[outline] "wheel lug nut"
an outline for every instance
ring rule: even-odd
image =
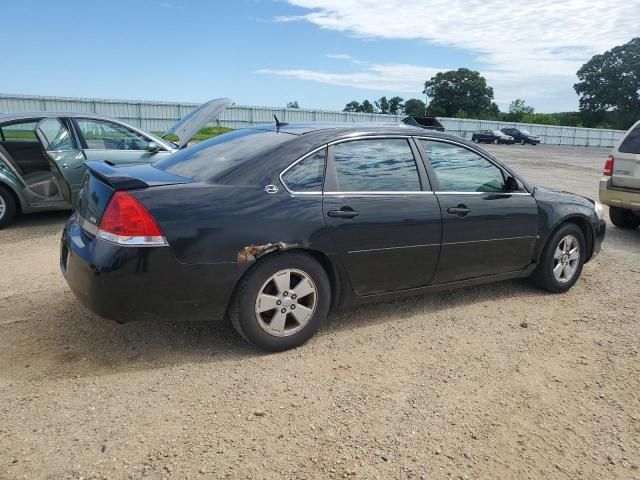
[[[291,305],[290,307],[292,310],[295,309],[295,305]]]
[[[286,292],[283,292],[283,296],[288,296],[288,292],[284,291]]]
[[[281,300],[277,300],[276,303],[276,305],[281,305],[282,301],[281,303]]]
[[[281,311],[281,313],[286,313],[286,308],[282,308]]]
[[[291,297],[292,299],[296,299],[297,297],[297,295],[296,294],[292,294]]]

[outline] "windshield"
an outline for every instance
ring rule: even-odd
[[[495,131],[492,131],[495,136],[501,136],[499,137],[507,136],[504,133],[498,130],[493,130]]]
[[[531,134],[528,130],[520,129],[520,132],[525,135],[531,135]]]
[[[218,177],[242,163],[268,151],[278,145],[294,137],[285,133],[277,133],[273,131],[246,128],[233,131],[213,138],[177,152],[172,155],[153,164],[157,168],[176,175],[194,179],[200,181],[214,181]]]

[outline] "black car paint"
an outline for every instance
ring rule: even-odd
[[[500,130],[505,134],[513,137],[515,143],[520,143],[524,142],[532,145],[536,145],[541,142],[538,136],[528,134],[523,132],[519,129],[515,128],[504,128]]]
[[[604,233],[604,222],[596,218],[592,202],[579,196],[528,186],[518,175],[475,144],[447,135],[406,127],[365,127],[351,125],[342,127],[295,126],[273,134],[292,136],[276,150],[235,167],[209,182],[195,182],[163,172],[150,165],[113,169],[103,164],[89,166],[92,171],[78,211],[67,221],[62,240],[61,267],[71,288],[85,305],[102,316],[121,322],[155,316],[171,316],[185,319],[222,316],[238,282],[254,263],[254,257],[288,249],[306,250],[316,257],[331,274],[334,305],[345,305],[530,275],[550,234],[565,220],[577,221],[585,230],[589,243],[589,256],[599,250]],[[506,193],[477,195],[475,213],[463,219],[446,216],[447,202],[459,202],[454,196],[446,201],[429,190],[438,184],[416,143],[411,144],[419,152],[418,165],[428,179],[423,185],[424,194],[403,196],[366,195],[357,199],[341,194],[291,195],[277,177],[282,170],[308,152],[334,141],[375,135],[429,138],[458,143],[493,161],[525,186],[520,195]],[[120,247],[92,236],[79,224],[91,216],[96,225],[114,189],[131,182],[131,177],[154,187],[129,190],[155,218],[169,243],[169,247]],[[325,212],[347,205],[358,207],[360,215],[353,219],[330,219]],[[504,212],[494,207],[509,199],[516,199]],[[278,193],[265,193],[265,185],[277,185]],[[510,240],[506,243],[498,240],[507,233]]]
[[[475,142],[482,143],[495,143],[496,139],[500,144],[513,144],[515,141],[507,135],[496,135],[491,131],[487,131],[483,130],[481,131],[477,131],[472,134],[471,140]]]

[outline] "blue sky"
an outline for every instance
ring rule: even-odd
[[[63,2],[24,0],[17,2],[3,2],[0,37],[3,47],[0,92],[9,93],[197,102],[226,95],[240,104],[282,106],[295,99],[305,108],[341,109],[349,100],[375,99],[382,95],[423,98],[421,92],[424,81],[439,70],[466,67],[481,70],[495,90],[496,99],[503,110],[516,96],[524,99],[539,111],[575,110],[578,100],[572,88],[577,68],[594,54],[631,39],[640,18],[640,0],[610,0],[600,4],[584,0],[511,2],[511,11],[506,3],[476,0],[250,0],[220,1],[190,0],[111,0],[107,2],[69,0]]]

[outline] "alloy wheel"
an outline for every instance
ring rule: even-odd
[[[4,198],[0,194],[0,220],[4,217],[7,208],[6,205]]]
[[[281,337],[292,335],[304,328],[314,314],[318,301],[317,287],[310,276],[302,270],[294,269],[286,269],[277,272],[268,279],[260,289],[255,304],[255,311],[256,319],[263,330],[271,335]]]
[[[580,258],[580,248],[578,240],[572,235],[567,235],[561,239],[555,250],[553,258],[553,273],[556,280],[561,283],[567,283],[573,278],[579,266]]]

